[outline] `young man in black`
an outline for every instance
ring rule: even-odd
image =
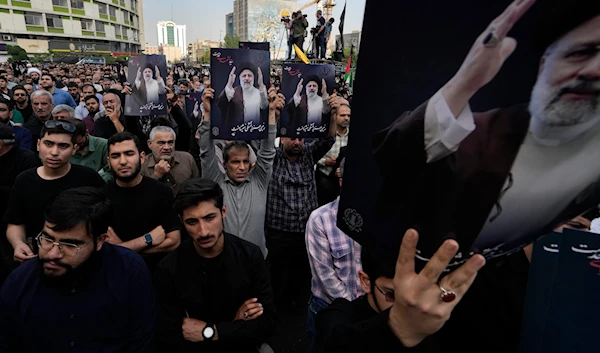
[[[106,184],[96,171],[89,168],[70,164],[69,160],[78,148],[75,142],[75,127],[71,124],[62,121],[48,120],[44,124],[41,130],[40,138],[37,142],[37,148],[42,163],[41,167],[30,169],[20,174],[16,179],[13,187],[5,216],[5,221],[8,225],[6,235],[14,250],[14,261],[23,262],[35,257],[36,246],[31,240],[36,237],[43,227],[44,221],[44,209],[51,204],[55,197],[63,191],[72,188],[85,186],[102,187]]]
[[[116,179],[106,184],[106,194],[115,207],[115,212],[110,224],[107,236],[108,243],[121,245],[140,253],[152,271],[165,254],[177,248],[180,243],[180,225],[172,206],[174,199],[172,190],[162,182],[141,175],[141,167],[145,159],[145,154],[141,149],[140,141],[136,136],[128,132],[122,132],[111,136],[108,140],[108,161]]]
[[[167,256],[158,266],[155,273],[155,287],[158,304],[158,352],[177,352],[181,353],[196,352],[257,352],[273,332],[275,323],[275,308],[268,270],[259,247],[236,236],[224,232],[223,220],[226,216],[223,192],[219,185],[211,180],[197,178],[189,180],[182,185],[176,197],[174,207],[184,225],[188,237],[177,250]]]

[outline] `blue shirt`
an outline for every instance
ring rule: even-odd
[[[55,87],[54,89],[54,93],[52,93],[53,98],[54,102],[54,106],[56,106],[60,104],[66,104],[70,106],[74,109],[78,106],[70,94],[66,91],[64,91]]]
[[[93,352],[104,353],[125,352],[129,353],[138,352],[148,353],[155,352],[156,311],[155,300],[150,273],[141,257],[129,249],[104,243],[102,249],[81,268],[81,275],[78,284],[66,287],[49,287],[40,281],[40,267],[38,259],[32,259],[21,265],[9,276],[0,292],[0,352]]]

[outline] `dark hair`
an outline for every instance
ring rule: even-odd
[[[93,84],[87,83],[86,83],[82,85],[82,91],[83,89],[83,88],[89,86],[93,88],[95,94],[96,92],[97,94],[97,91]]]
[[[81,224],[85,224],[87,232],[95,240],[107,232],[110,222],[112,218],[113,210],[111,203],[101,188],[87,187],[80,187],[66,190],[60,193],[54,200],[50,206],[45,209],[45,221],[55,225],[51,229],[58,232],[70,230]]]
[[[335,19],[334,18],[330,18],[329,21],[330,23],[334,23],[335,21]]]
[[[26,94],[27,96],[28,94],[28,93],[24,86],[22,85],[17,85],[12,88],[12,93],[14,96],[15,91],[19,90],[23,90]]]
[[[89,95],[84,98],[84,102],[86,102],[91,99],[94,99],[99,105],[100,103],[98,97],[95,95]]]
[[[66,134],[70,136],[71,137],[71,141],[74,145],[76,140],[76,136],[75,132],[70,132],[59,126],[52,128],[47,128],[46,126],[42,126],[41,132],[40,135],[40,141],[44,136],[48,135],[57,134]]]
[[[375,280],[380,277],[393,278],[395,274],[396,259],[389,255],[376,252],[372,249],[363,246],[361,250],[361,258],[362,270],[368,275],[372,285],[374,284]]]
[[[3,80],[8,82],[8,78],[7,80],[6,76],[2,75],[0,75],[0,80]]]
[[[56,82],[56,80],[55,76],[51,75],[53,74],[48,73],[44,73],[39,77],[42,78],[43,76],[47,76],[50,77],[53,82]]]
[[[110,146],[114,145],[114,144],[126,141],[134,141],[134,145],[135,143],[137,150],[138,148],[138,153],[140,153],[144,150],[141,145],[139,138],[135,135],[129,132],[125,131],[123,132],[117,133],[109,137],[107,142],[108,146],[108,153],[110,153]]]
[[[182,215],[184,210],[190,207],[200,204],[201,202],[212,201],[217,208],[222,209],[223,207],[224,198],[222,189],[217,183],[211,180],[203,178],[195,178],[189,180],[182,184],[175,198],[174,205],[174,209],[178,215]]]
[[[61,68],[65,73],[66,74],[70,73],[70,70],[68,68],[64,67]]]
[[[80,87],[76,84],[78,83],[73,82],[69,82],[67,85],[68,88],[73,87],[78,88]]]
[[[87,129],[86,125],[83,121],[76,118],[68,118],[63,121],[65,121],[75,126],[76,130],[75,131],[75,135],[78,136],[85,136]]]
[[[249,150],[248,144],[246,142],[238,140],[236,140],[229,143],[224,147],[223,152],[223,160],[225,163],[228,162],[229,158],[229,152],[232,148],[241,149]]]
[[[108,76],[103,76],[103,81],[106,80],[112,81],[112,77]]]
[[[3,97],[5,96],[0,95],[0,104],[3,104],[7,105],[8,110],[11,111],[13,110],[13,105],[12,101],[5,98]]]

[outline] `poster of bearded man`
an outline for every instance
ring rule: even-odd
[[[125,102],[125,113],[129,115],[147,116],[154,115],[162,115],[167,114],[167,103],[165,83],[167,75],[166,58],[164,55],[141,55],[129,59],[127,68],[127,75],[128,81],[132,90],[132,94],[127,96]]]

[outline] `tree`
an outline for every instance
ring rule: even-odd
[[[7,45],[7,52],[11,57],[7,60],[10,62],[19,62],[28,60],[28,56],[26,51],[21,47],[17,45],[18,46]]]
[[[210,50],[207,50],[203,56],[199,58],[199,63],[210,63]]]
[[[238,35],[234,35],[233,37],[226,35],[223,42],[221,43],[221,47],[224,48],[229,48],[238,49],[239,47],[239,45],[240,39]]]
[[[354,51],[352,56],[351,67],[355,68],[357,64],[358,55],[358,51]],[[347,62],[348,58],[350,55],[351,48],[345,48],[344,51],[344,62]]]

